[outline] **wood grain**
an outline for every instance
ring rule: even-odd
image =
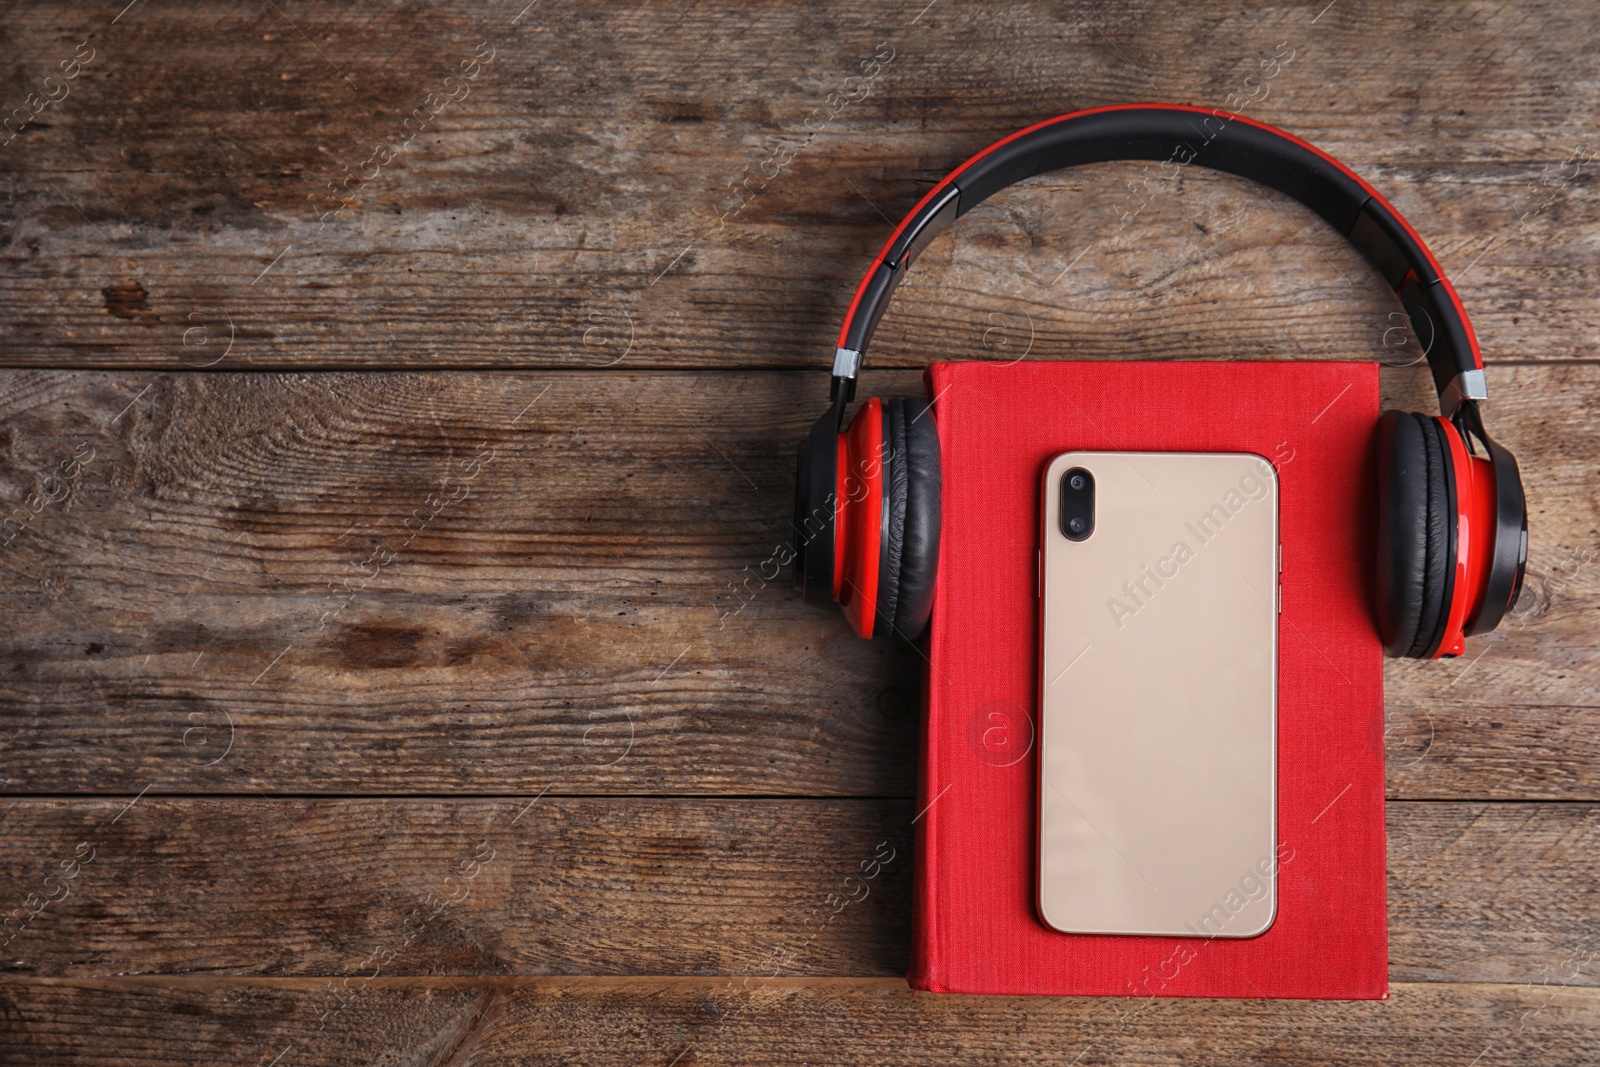
[[[6,226],[0,249],[0,362],[12,365],[187,367],[530,366],[816,367],[826,359],[850,292],[895,220],[951,167],[1000,135],[1072,108],[1147,98],[1230,105],[1323,145],[1374,180],[1429,238],[1473,312],[1490,359],[1590,358],[1600,253],[1583,235],[1600,215],[1592,194],[1595,95],[1583,16],[1556,0],[1509,12],[1447,2],[1404,10],[1350,1],[1329,12],[1152,2],[1013,6],[999,19],[979,7],[770,2],[734,14],[699,5],[609,4],[589,18],[575,5],[437,4],[427,7],[206,2],[112,14],[51,3],[7,15],[10,93],[19,98],[84,46],[94,52],[61,99],[0,150]],[[1025,331],[1039,353],[1126,357],[1342,356],[1381,353],[1395,301],[1336,237],[1302,208],[1235,179],[1188,173],[1147,195],[1129,194],[1145,175],[1138,164],[1042,179],[980,208],[925,256],[886,324],[876,357],[883,366],[982,354]]]
[[[296,798],[147,797],[18,800],[5,817],[8,846],[0,871],[5,969],[17,974],[89,976],[191,974],[271,976],[556,974],[701,975],[770,973],[776,959],[789,976],[898,976],[908,967],[914,801],[511,797],[480,799],[309,800]],[[1593,955],[1600,950],[1600,810],[1589,804],[1398,802],[1389,805],[1390,971],[1392,981],[1491,982],[1597,984]],[[42,881],[65,861],[84,856],[73,877]],[[60,898],[29,919],[38,902],[13,915],[30,894]]]
[[[800,604],[773,557],[788,540],[793,448],[813,418],[819,375],[608,372],[553,374],[155,374],[8,372],[0,408],[0,442],[10,463],[0,496],[19,517],[0,559],[0,588],[13,622],[0,652],[0,770],[14,791],[137,791],[153,781],[180,792],[534,792],[557,780],[565,791],[909,796],[914,788],[917,696],[924,664],[915,648],[866,645],[850,637],[840,615]],[[1493,423],[1529,472],[1533,580],[1519,617],[1457,664],[1392,664],[1387,671],[1393,795],[1573,799],[1600,797],[1595,732],[1569,728],[1594,708],[1597,492],[1590,468],[1600,437],[1588,411],[1600,368],[1587,364],[1504,368]],[[1391,402],[1417,402],[1418,372],[1389,373]],[[914,392],[914,373],[876,374],[874,390]],[[60,471],[75,455],[89,459],[74,480]]]
[[[689,978],[378,979],[347,991],[316,980],[73,980],[0,982],[8,1025],[0,1035],[0,1049],[52,1063],[191,1064],[233,1062],[294,1067],[323,1062],[477,1065],[567,1063],[671,1065],[809,1062],[825,1050],[827,1063],[1151,1064],[1160,1067],[1205,1063],[1354,1065],[1475,1062],[1482,1067],[1587,1065],[1600,1053],[1600,991],[1557,986],[1397,984],[1382,1002],[1174,1001],[938,996],[913,993],[898,979],[856,978],[755,981]]]

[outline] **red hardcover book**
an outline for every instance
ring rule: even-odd
[[[931,632],[917,838],[914,943],[910,985],[923,990],[958,993],[1377,999],[1387,997],[1382,659],[1368,594],[1375,513],[1372,443],[1378,409],[1378,368],[1372,363],[936,363],[926,372],[942,448],[943,532]],[[1283,604],[1279,624],[1279,914],[1265,935],[1246,940],[1061,934],[1043,926],[1035,911],[1037,639],[1036,561],[1040,475],[1049,458],[1065,450],[1254,452],[1273,461],[1279,475]]]

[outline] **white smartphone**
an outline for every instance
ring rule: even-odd
[[[1044,924],[1066,933],[1249,938],[1271,927],[1277,908],[1276,774],[1277,646],[1280,559],[1278,477],[1268,460],[1253,454],[1072,452],[1055,456],[1043,474],[1039,570],[1041,635],[1037,908]]]

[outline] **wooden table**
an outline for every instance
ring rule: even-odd
[[[1171,2],[881,5],[775,1],[740,11],[693,3],[309,3],[304,0],[52,1],[5,11],[0,255],[0,605],[7,623],[0,673],[2,1059],[8,1063],[1163,1063],[1593,1064],[1600,1056],[1600,647],[1596,641],[1600,256],[1593,14],[1556,0],[1516,8],[1316,0],[1261,9]],[[1532,512],[1528,591],[1514,618],[1458,661],[1387,666],[1391,1000],[1371,1003],[1048,1000],[914,995],[906,988],[919,662],[912,649],[862,644],[761,565],[786,538],[794,446],[822,406],[833,338],[853,286],[892,223],[946,170],[998,135],[1072,108],[1139,99],[1233,105],[1328,148],[1384,190],[1429,239],[1471,309],[1490,364],[1491,424],[1522,459]],[[1044,176],[992,200],[928,250],[881,330],[867,389],[908,395],[928,358],[1383,358],[1386,402],[1428,408],[1427,379],[1381,280],[1304,208],[1238,179],[1192,171],[1150,188],[1138,164]],[[905,857],[818,936],[802,922],[885,839]]]

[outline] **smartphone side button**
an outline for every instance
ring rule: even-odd
[[[1042,549],[1036,551],[1036,598],[1042,600],[1043,594],[1043,580]]]

